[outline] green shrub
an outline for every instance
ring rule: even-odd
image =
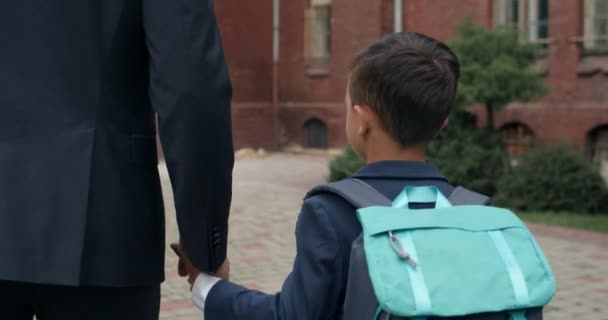
[[[499,184],[499,193],[495,200],[496,204],[520,210],[531,211],[544,211],[561,212],[565,211],[593,213],[603,212],[608,214],[608,188],[595,168],[579,153],[565,145],[553,145],[532,150],[522,156],[517,166],[513,167],[510,172],[503,177]]]
[[[491,129],[477,129],[475,125],[476,121],[474,116],[464,112],[457,112],[451,117],[449,125],[443,133],[428,146],[427,157],[428,161],[436,165],[439,169],[448,179],[451,184],[464,186],[492,197],[497,189],[497,183],[507,168],[508,164],[508,158],[499,132]]]
[[[344,152],[339,155],[330,162],[330,173],[328,179],[331,182],[341,180],[352,175],[358,170],[365,165],[365,164],[355,152],[350,145],[344,150]]]

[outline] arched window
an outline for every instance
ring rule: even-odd
[[[306,122],[305,126],[306,134],[306,147],[310,148],[325,149],[328,147],[328,129],[326,124],[322,121],[318,119],[311,119]]]
[[[501,130],[504,142],[510,155],[514,156],[518,156],[528,151],[534,142],[534,132],[527,126],[521,123],[511,123],[502,127]]]
[[[588,136],[589,140],[589,154],[593,162],[599,167],[600,173],[604,179],[608,182],[608,125],[603,125],[591,131]]]

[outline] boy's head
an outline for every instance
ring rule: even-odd
[[[349,141],[362,157],[369,161],[367,153],[371,152],[370,147],[392,146],[399,149],[405,149],[424,146],[437,134],[446,123],[454,102],[460,70],[458,59],[446,45],[432,38],[416,33],[394,33],[374,43],[355,57],[352,65],[346,100],[347,108],[347,136]]]

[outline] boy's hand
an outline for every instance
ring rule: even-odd
[[[188,282],[190,285],[190,289],[192,290],[193,285],[200,273],[200,272],[190,261],[183,251],[181,245],[173,242],[170,246],[171,248],[179,258],[178,265],[178,272],[179,276],[184,277],[188,276]]]

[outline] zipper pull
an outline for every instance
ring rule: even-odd
[[[417,262],[412,259],[410,255],[404,248],[399,238],[392,233],[392,231],[389,231],[389,242],[394,251],[395,251],[400,258],[404,260],[413,268],[417,268],[418,264]]]

